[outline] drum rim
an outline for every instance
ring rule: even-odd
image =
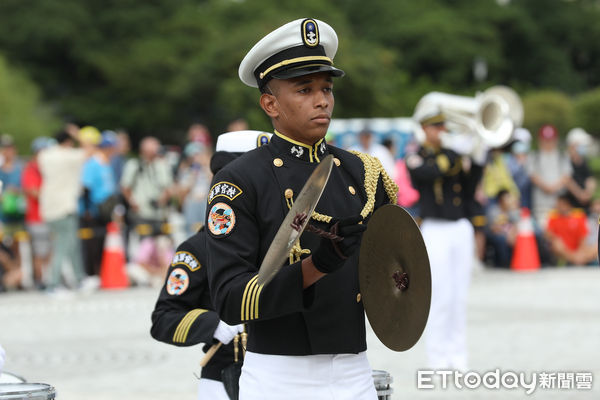
[[[12,386],[16,387],[28,385],[41,386],[33,391],[29,390],[25,391],[24,390],[11,392],[0,392],[0,394],[16,395],[21,394],[26,394],[47,393],[51,394],[51,393],[55,392],[55,388],[50,384],[34,382],[24,382],[20,383],[0,383],[0,389]]]

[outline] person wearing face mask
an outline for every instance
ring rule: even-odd
[[[585,157],[590,145],[592,144],[592,137],[581,128],[575,128],[570,130],[566,138],[568,154],[571,162],[572,172],[571,176],[566,185],[570,199],[574,207],[581,208],[588,213],[591,200],[595,191],[597,186],[597,182],[590,169]]]

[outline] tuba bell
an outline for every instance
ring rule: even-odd
[[[450,132],[471,135],[476,135],[482,140],[484,144],[491,148],[503,146],[511,139],[514,129],[523,123],[523,106],[518,94],[511,88],[504,86],[494,86],[478,94],[474,97],[461,96],[438,92],[431,92],[420,98],[412,118],[418,122],[425,115],[433,110],[440,111],[444,114],[447,127]],[[424,140],[424,134],[421,129],[417,129],[416,134],[418,141]]]

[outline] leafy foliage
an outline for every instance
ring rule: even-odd
[[[598,137],[600,134],[600,87],[591,91],[585,92],[576,97],[574,104],[574,111],[575,119],[582,128]]]
[[[540,127],[545,124],[553,124],[558,130],[560,135],[564,137],[567,131],[572,127],[573,115],[573,110],[572,103],[569,97],[563,93],[555,91],[544,90],[529,93],[523,97],[524,115],[524,126],[532,132],[535,138]]]
[[[522,93],[551,88],[572,95],[600,86],[600,9],[594,0],[518,0],[501,7],[496,1],[439,0],[401,1],[372,0],[367,4],[358,0],[307,0],[300,2],[289,0],[63,0],[1,0],[0,5],[0,48],[12,65],[21,69],[38,85],[45,100],[52,102],[61,118],[105,128],[125,127],[137,138],[151,133],[171,142],[181,142],[188,124],[198,121],[203,122],[216,134],[221,132],[229,120],[242,116],[256,129],[270,129],[270,124],[257,105],[258,93],[240,83],[237,77],[239,62],[256,41],[275,27],[293,19],[311,16],[328,22],[335,27],[341,41],[335,64],[346,71],[346,77],[336,82],[336,117],[409,116],[420,97],[432,90],[471,95],[477,90],[497,84],[508,84]],[[477,80],[472,71],[475,60],[482,60],[487,67],[487,74]],[[537,125],[546,114],[530,105],[533,113],[526,121]]]
[[[0,57],[0,133],[10,134],[14,138],[17,145],[22,151],[29,150],[29,144],[33,138],[51,133],[60,126],[60,122],[52,116],[50,108],[40,103],[38,87],[26,76],[8,65],[4,58]]]

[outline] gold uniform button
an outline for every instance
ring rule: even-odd
[[[283,166],[283,162],[280,158],[276,158],[273,160],[273,164],[277,167],[279,167]]]
[[[456,197],[453,200],[453,204],[456,206],[460,206],[462,202],[461,199],[462,198]]]
[[[289,188],[287,189],[286,189],[284,193],[285,197],[285,198],[290,199],[293,197],[293,190]]]
[[[453,185],[453,191],[457,193],[461,191],[462,187],[460,184],[457,183]]]
[[[361,295],[359,292],[356,297],[356,299],[357,303],[361,301]]]
[[[342,164],[341,163],[339,159],[338,158],[334,158],[333,160],[335,165],[338,167]]]
[[[351,194],[354,195],[356,194],[356,191],[353,186],[349,186],[348,189]]]

